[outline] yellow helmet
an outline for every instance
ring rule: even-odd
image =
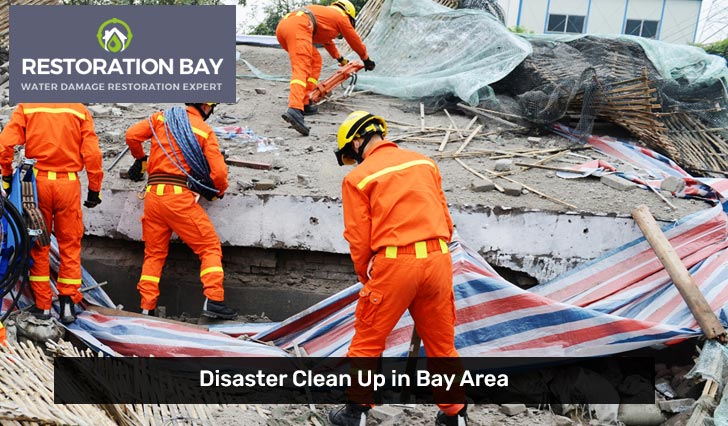
[[[365,111],[353,111],[345,120],[338,129],[337,138],[338,149],[335,152],[339,165],[348,165],[356,163],[357,159],[361,160],[361,155],[355,152],[351,143],[355,138],[364,137],[371,133],[380,133],[383,138],[387,133],[387,127],[386,122],[382,117],[373,115]]]
[[[356,19],[356,9],[354,5],[348,0],[336,0],[331,3],[331,6],[337,6],[341,8],[351,19]]]

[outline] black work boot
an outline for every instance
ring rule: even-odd
[[[448,416],[442,411],[438,411],[436,418],[436,426],[468,426],[467,408],[467,404],[464,408],[459,411],[456,415],[452,416]]]
[[[71,296],[67,296],[59,295],[60,313],[60,322],[65,325],[73,323],[76,319],[74,305]]]
[[[304,106],[303,115],[305,116],[317,114],[319,109],[318,106],[311,104],[307,104]]]
[[[35,305],[34,305],[27,311],[31,314],[37,319],[40,320],[47,320],[51,319],[50,310],[43,310],[39,308]]]
[[[309,136],[309,129],[305,124],[302,110],[292,108],[288,108],[288,109],[282,116],[283,119],[290,124],[293,128],[304,136]]]
[[[234,309],[230,308],[225,305],[224,301],[214,301],[206,298],[203,306],[202,315],[210,318],[233,319],[238,315],[238,311]]]
[[[350,403],[338,408],[330,410],[328,414],[328,418],[331,425],[340,426],[366,426],[366,414],[371,407],[363,405]]]

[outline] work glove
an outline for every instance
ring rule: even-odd
[[[349,60],[343,57],[344,56],[337,58],[337,60],[340,66],[344,66],[348,64],[349,62]]]
[[[84,206],[88,208],[93,208],[102,202],[102,200],[99,192],[95,191],[88,190],[87,196],[87,200],[84,202]]]
[[[146,171],[147,165],[147,156],[135,160],[134,164],[129,168],[127,174],[129,179],[133,181],[141,181],[144,179],[144,175]]]
[[[375,62],[368,58],[363,61],[364,63],[364,67],[366,71],[371,71],[375,69]]]
[[[12,185],[11,187],[13,176],[11,175],[7,176],[2,176],[2,186],[5,191],[6,195],[9,196],[12,188]]]
[[[220,200],[224,198],[224,193],[220,194],[218,194],[208,198],[209,197],[204,197],[209,201],[215,201]]]

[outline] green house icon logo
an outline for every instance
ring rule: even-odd
[[[122,52],[130,45],[133,35],[131,30],[128,24],[121,20],[116,18],[112,18],[102,23],[99,27],[97,33],[97,39],[101,47],[108,52],[115,53]]]

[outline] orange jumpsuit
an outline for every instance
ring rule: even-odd
[[[92,116],[83,104],[77,103],[20,103],[12,115],[10,121],[0,135],[0,168],[3,176],[11,174],[15,146],[25,144],[25,157],[37,160],[34,169],[36,177],[38,205],[49,232],[54,231],[58,243],[60,255],[60,265],[56,284],[60,295],[70,296],[75,304],[83,298],[79,290],[82,281],[81,262],[81,241],[84,231],[81,206],[81,188],[77,173],[85,168],[88,176],[88,187],[90,191],[100,192],[103,177],[102,158]],[[50,309],[52,297],[49,281],[50,277],[49,245],[44,247],[36,243],[31,250],[33,264],[30,270],[29,280],[35,296],[36,305],[40,309]]]
[[[344,11],[336,6],[311,5],[304,7],[315,16],[316,24],[315,33],[312,21],[308,14],[300,10],[294,11],[286,15],[279,23],[276,30],[276,36],[281,47],[288,52],[291,64],[292,74],[290,82],[289,107],[301,110],[309,101],[309,93],[317,86],[322,66],[322,59],[314,44],[322,44],[332,58],[337,59],[341,56],[333,40],[341,34],[347,42],[362,60],[368,59],[367,50]]]
[[[408,308],[423,343],[428,357],[459,357],[454,345],[455,308],[452,278],[452,261],[447,245],[451,238],[453,226],[441,184],[441,177],[437,167],[432,160],[418,153],[400,148],[390,141],[373,142],[363,162],[345,177],[342,184],[342,199],[345,229],[344,236],[349,243],[351,256],[358,276],[363,285],[355,314],[355,333],[346,356],[376,358],[384,352],[386,338]],[[439,407],[448,415],[454,415],[463,408],[462,404],[443,404]]]
[[[147,185],[142,219],[142,236],[145,243],[145,253],[141,276],[137,286],[141,296],[141,308],[151,310],[156,308],[159,292],[159,281],[168,252],[171,235],[174,231],[198,256],[201,262],[200,273],[204,295],[212,301],[224,301],[222,257],[221,244],[213,225],[205,211],[197,202],[197,194],[191,191],[183,183],[177,184],[153,183]],[[186,177],[169,159],[154,138],[148,120],[144,119],[131,127],[126,131],[126,141],[133,156],[138,159],[145,155],[142,145],[145,140],[152,139],[146,170],[151,180],[162,175],[173,175],[184,181]],[[187,113],[194,133],[210,166],[212,181],[221,196],[228,188],[227,169],[215,133],[204,121],[199,112],[193,106],[187,106]],[[169,155],[180,160],[189,174],[190,170],[177,143],[171,145],[164,128],[164,117],[162,112],[156,112],[150,118],[154,131]]]

